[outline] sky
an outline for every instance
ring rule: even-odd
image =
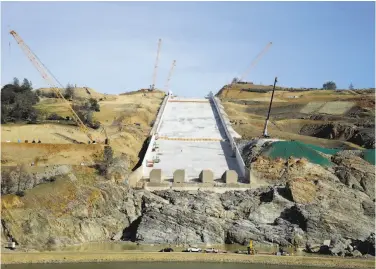
[[[351,82],[355,88],[375,87],[375,2],[1,2],[1,86],[12,81],[13,77],[28,78],[35,88],[48,86],[9,33],[10,28],[15,30],[64,87],[68,83],[90,87],[102,93],[120,93],[149,87],[152,82],[158,39],[162,40],[156,87],[164,89],[172,62],[176,59],[176,66],[170,82],[169,90],[180,96],[193,97],[205,96],[209,91],[216,92],[235,77],[239,77],[247,70],[258,53],[270,42],[274,43],[243,80],[271,85],[278,76],[278,86],[320,88],[326,81],[333,80],[339,88],[348,88]]]

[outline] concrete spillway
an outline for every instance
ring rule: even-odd
[[[158,158],[160,162],[154,163],[153,167],[144,167],[143,173],[145,178],[148,178],[151,170],[157,168],[161,168],[166,179],[173,178],[173,172],[178,169],[185,169],[187,180],[198,178],[201,171],[208,168],[214,172],[214,178],[220,178],[226,170],[233,170],[237,171],[239,175],[239,167],[228,140],[217,111],[213,103],[206,99],[194,99],[170,98],[164,107],[163,116],[157,131],[155,143],[157,146],[157,150],[153,152],[149,151],[145,157],[146,161]]]

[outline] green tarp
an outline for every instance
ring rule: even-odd
[[[295,141],[278,141],[269,145],[263,153],[263,155],[271,157],[273,159],[280,158],[287,159],[291,156],[297,158],[305,158],[311,162],[317,164],[324,166],[331,166],[332,164],[330,160],[321,155],[314,149],[301,142]]]
[[[375,153],[376,155],[375,149],[368,149],[366,150],[365,150],[363,155],[363,159],[372,164],[375,165]]]
[[[341,149],[335,149],[325,148],[310,144],[306,144],[298,141],[278,141],[274,142],[267,147],[262,154],[262,155],[270,157],[274,159],[279,158],[287,159],[291,156],[297,158],[305,158],[312,163],[318,164],[324,166],[329,166],[333,165],[329,158],[322,156],[319,152],[326,154],[333,155],[341,151]],[[361,155],[363,159],[372,164],[375,165],[375,149],[365,149]]]

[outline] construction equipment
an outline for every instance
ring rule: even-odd
[[[263,132],[263,136],[266,138],[269,137],[267,130],[267,127],[270,115],[272,103],[274,95],[276,83],[277,83],[277,77],[275,77],[275,81],[274,82],[272,94],[269,106],[267,117],[265,123]]]
[[[170,82],[173,71],[176,65],[176,60],[173,60],[171,68],[169,72],[167,80],[165,85],[165,89],[166,93],[168,93],[169,83]]]
[[[20,36],[13,30],[9,32],[14,38],[31,62],[55,93],[57,97],[63,100],[64,104],[68,107],[72,114],[72,118],[78,126],[81,131],[85,133],[90,140],[91,143],[95,141],[90,134],[88,129],[79,117],[70,104],[64,97],[60,91],[58,87],[64,88],[62,85],[44,65],[39,59],[26,44]]]
[[[247,251],[249,255],[254,255],[256,254],[256,250],[255,249],[253,246],[253,242],[254,241],[250,240],[249,245],[247,248]]]
[[[158,64],[160,51],[162,39],[159,39],[158,44],[157,54],[156,58],[155,67],[154,65],[153,81],[152,85],[151,85],[149,90],[151,91],[155,90],[156,79],[157,75]]]
[[[226,98],[228,93],[233,86],[239,82],[241,82],[248,76],[250,72],[256,65],[265,53],[268,51],[272,44],[272,42],[269,42],[259,54],[255,57],[251,63],[250,67],[243,73],[237,81],[233,81],[232,83],[228,85],[225,97]],[[240,90],[238,94],[242,91]]]

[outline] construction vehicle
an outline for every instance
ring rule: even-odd
[[[86,134],[89,139],[89,142],[95,142],[95,140],[90,133],[88,128],[82,121],[70,104],[68,100],[67,101],[61,92],[60,93],[59,87],[64,88],[62,85],[39,59],[26,44],[20,36],[13,30],[9,32],[14,38],[23,51],[47,83],[55,93],[58,98],[62,100],[64,104],[68,107],[72,115],[72,118],[82,132]]]
[[[153,81],[152,85],[150,85],[149,91],[154,91],[155,89],[156,80],[157,74],[158,64],[160,51],[162,39],[159,39],[158,44],[156,60],[154,68],[153,79]]]
[[[225,87],[227,88],[225,95],[225,99],[226,98],[228,93],[237,83],[241,82],[248,76],[250,72],[256,65],[265,53],[268,51],[272,44],[272,42],[269,42],[259,54],[255,57],[251,63],[250,67],[240,76],[238,80],[234,80],[229,84]],[[238,94],[242,91],[240,90]]]
[[[247,253],[250,255],[255,255],[256,253],[256,251],[254,247],[253,246],[253,240],[250,240],[249,245],[247,248]]]

